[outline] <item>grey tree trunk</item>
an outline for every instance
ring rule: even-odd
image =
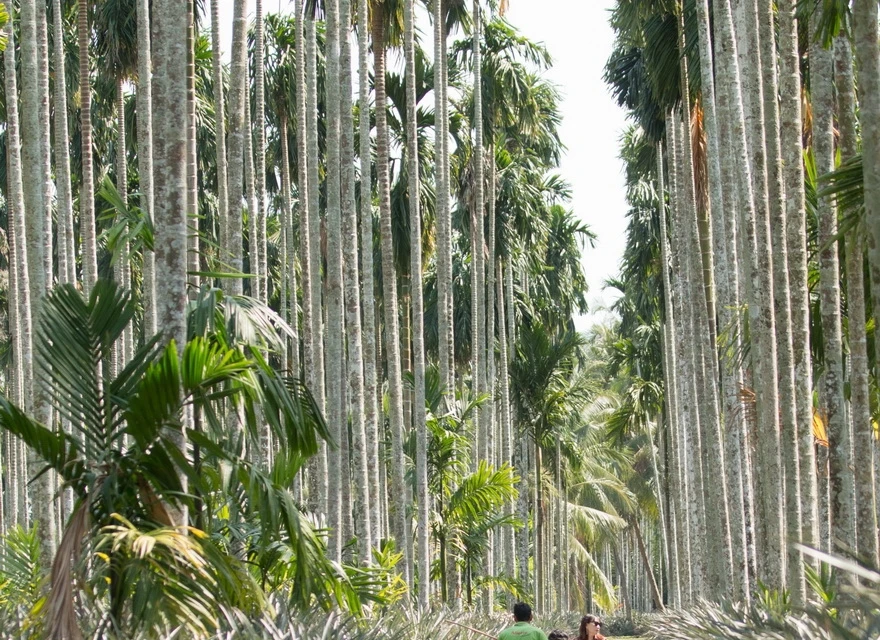
[[[414,394],[413,407],[413,418],[416,434],[416,498],[418,514],[416,527],[417,547],[416,574],[418,578],[418,601],[423,608],[429,605],[430,574],[429,503],[430,497],[428,484],[427,459],[428,438],[425,399],[425,367],[424,322],[422,272],[420,187],[416,85],[415,48],[415,22],[413,0],[404,0],[404,20],[406,79],[406,144],[410,226],[410,256],[412,329]]]
[[[26,0],[21,3],[21,144],[22,164],[30,169],[23,175],[25,219],[21,231],[26,236],[31,310],[34,326],[38,326],[43,301],[52,283],[51,179],[49,173],[49,160],[48,83],[44,86],[44,77],[47,73],[41,51],[45,38],[41,38],[38,12],[45,9],[45,3],[38,10],[35,0]],[[34,482],[31,489],[33,516],[38,525],[42,557],[47,560],[52,557],[57,543],[56,539],[52,474],[46,473]],[[35,416],[42,424],[51,425],[51,409],[41,385],[34,376],[32,388],[25,391],[32,399]],[[29,450],[28,457],[28,476],[35,478],[45,463]]]
[[[880,167],[880,50],[877,45],[880,29],[878,25],[878,3],[871,0],[853,0],[853,28],[859,96],[863,162],[865,167]],[[875,318],[880,318],[880,172],[868,170],[864,172],[864,193],[866,222],[869,230],[868,243],[871,289]],[[880,458],[875,442],[874,451],[876,460]],[[880,354],[880,342],[875,341],[875,348]]]
[[[186,341],[186,306],[187,302],[186,279],[187,268],[186,171],[187,116],[186,105],[186,46],[187,38],[186,5],[175,0],[154,0],[153,41],[155,59],[153,83],[154,185],[156,230],[155,248],[156,260],[157,318],[167,340],[175,340],[181,350]],[[186,451],[184,434],[175,434],[175,441],[184,456]],[[178,513],[179,525],[186,525],[188,517],[185,506]],[[184,492],[187,486],[187,476],[180,477]]]
[[[67,86],[65,82],[55,82],[54,89],[55,172],[56,176],[57,202],[58,252],[59,257],[58,272],[59,283],[76,283],[76,255],[74,247],[73,205],[72,194],[69,146],[70,142],[68,124]],[[59,0],[53,0],[52,6],[53,16],[53,66],[56,77],[66,78],[63,42],[64,32],[64,21]]]
[[[267,303],[268,289],[268,277],[266,219],[268,204],[266,190],[266,138],[264,42],[264,31],[263,0],[255,0],[255,49],[254,53],[255,65],[255,101],[254,128],[256,135],[255,163],[256,197],[256,244],[258,248],[258,270],[259,276],[257,284],[258,298]]]
[[[190,294],[193,298],[199,286],[200,278],[197,274],[200,270],[199,206],[198,189],[196,98],[196,65],[195,58],[196,36],[196,0],[187,0],[187,6],[187,153],[187,175],[188,231],[187,243],[188,247],[187,265]]]
[[[33,367],[32,360],[32,322],[28,262],[28,248],[26,240],[26,215],[22,171],[21,145],[19,131],[18,100],[7,100],[6,111],[7,130],[7,200],[9,228],[10,266],[10,283],[16,304],[11,309],[10,317],[15,323],[15,330],[11,336],[18,350],[15,355],[19,377],[15,385],[18,404],[28,410],[32,408]],[[21,465],[18,455],[11,455],[7,459],[12,499],[10,507],[13,522],[25,525],[27,500],[26,479],[20,472]],[[18,96],[17,87],[14,30],[12,15],[5,28],[7,44],[4,54],[4,83],[7,96]],[[10,450],[15,454],[21,451],[20,442],[11,439]]]
[[[128,207],[128,195],[127,146],[125,120],[125,105],[124,82],[123,78],[118,78],[116,95],[117,123],[116,169],[117,182],[116,186],[122,202]],[[131,272],[130,249],[128,241],[123,241],[118,256],[116,275],[118,283],[125,289],[131,290]],[[118,365],[120,371],[124,368],[133,352],[131,348],[133,339],[133,326],[129,326],[123,331],[118,344]]]
[[[363,25],[369,24],[368,0],[358,0],[359,99],[359,118],[360,208],[361,223],[360,236],[360,269],[363,298],[364,418],[369,458],[369,487],[371,499],[371,540],[378,543],[383,534],[379,476],[379,452],[378,399],[376,321],[374,306],[373,228],[370,133],[369,80],[369,53],[368,30]]]
[[[370,459],[364,417],[364,368],[361,319],[360,275],[358,264],[358,224],[355,197],[355,177],[354,123],[352,106],[352,55],[350,39],[351,12],[351,0],[340,0],[340,120],[342,235],[343,251],[346,341],[348,346],[347,377],[353,452],[352,476],[354,511],[359,516],[355,524],[358,535],[358,548],[361,564],[372,563],[372,501],[378,496],[370,491]]]
[[[229,211],[227,169],[225,99],[222,69],[222,54],[220,45],[219,0],[211,0],[212,56],[212,69],[213,91],[215,111],[215,126],[218,210],[220,233],[219,242],[221,259],[226,260],[228,256],[230,222]]]
[[[137,12],[138,46],[138,73],[136,97],[139,189],[141,193],[140,205],[142,210],[153,222],[154,218],[153,175],[152,102],[152,72],[150,28],[149,0],[138,0]],[[156,308],[155,259],[154,251],[143,248],[143,277],[144,327],[145,335],[152,336],[157,332]],[[222,154],[218,146],[217,165],[225,167],[225,149]],[[222,98],[218,101],[215,99],[215,108],[218,113],[223,113]],[[216,22],[216,5],[218,0],[212,0],[212,21]],[[225,176],[223,182],[218,181],[225,198]],[[219,72],[219,42],[215,64]],[[225,199],[221,204],[220,210],[225,213]],[[216,99],[216,85],[220,84],[222,96],[222,83],[217,83],[215,75],[215,97]],[[222,131],[222,125],[218,123],[218,131]]]
[[[79,85],[79,92],[81,121],[82,175],[80,190],[80,224],[83,249],[82,257],[83,269],[83,292],[88,295],[97,279],[97,257],[94,200],[91,196],[94,192],[91,109],[91,80],[89,69],[88,49],[90,38],[88,19],[89,0],[78,0]]]
[[[320,184],[319,172],[320,164],[318,141],[317,35],[314,16],[308,15],[304,19],[305,27],[306,85],[306,118],[308,163],[307,190],[309,222],[308,231],[312,315],[308,338],[313,356],[309,386],[323,412],[326,408],[325,399],[325,370],[323,336],[324,330],[321,266],[322,261],[321,250]],[[325,514],[327,506],[327,461],[328,452],[326,444],[322,443],[312,469],[311,487],[313,507]]]
[[[777,11],[779,26],[779,61],[780,129],[786,210],[789,286],[788,290],[791,313],[793,362],[797,422],[795,432],[783,434],[783,445],[788,452],[784,459],[788,487],[793,480],[790,476],[797,476],[801,499],[787,502],[789,519],[797,517],[796,510],[801,505],[801,529],[799,538],[806,546],[814,546],[818,543],[817,514],[817,487],[816,483],[814,441],[812,429],[813,410],[812,397],[812,367],[809,337],[810,333],[806,217],[804,183],[800,60],[798,37],[798,25],[795,13],[796,3],[792,0],[777,0]]]
[[[385,350],[388,374],[392,455],[391,493],[395,498],[389,505],[392,532],[399,548],[404,551],[407,582],[412,580],[412,548],[410,544],[404,501],[405,491],[403,453],[403,395],[400,356],[400,335],[398,319],[397,278],[394,262],[391,213],[389,162],[389,138],[387,122],[387,98],[385,90],[385,26],[381,11],[374,11],[372,17],[372,29],[376,107],[377,149],[377,168],[380,214],[380,225],[382,256],[383,304],[385,325]]]
[[[820,303],[825,359],[820,402],[828,436],[832,534],[850,548],[855,548],[855,534],[854,491],[849,429],[845,415],[842,333],[840,310],[840,269],[837,245],[838,241],[837,208],[829,197],[820,197],[818,211],[818,231],[820,278]],[[834,71],[833,52],[819,43],[810,45],[810,82],[813,119],[813,150],[817,173],[823,176],[834,169]],[[814,25],[818,23],[818,15],[814,14]]]
[[[452,293],[452,271],[451,220],[449,200],[449,184],[446,169],[448,162],[446,140],[448,133],[445,75],[446,60],[445,55],[446,27],[442,0],[433,0],[432,7],[434,51],[435,173],[435,206],[437,242],[436,252],[438,304],[438,344],[440,379],[449,398],[454,398],[454,360],[452,356],[451,334],[453,321],[450,300]]]
[[[873,506],[874,471],[871,451],[874,446],[873,427],[871,423],[869,380],[869,363],[867,349],[864,268],[864,245],[860,229],[856,226],[846,234],[846,289],[850,368],[850,384],[852,439],[850,443],[854,456],[852,463],[855,487],[856,525],[856,549],[860,555],[878,562],[877,518]],[[847,35],[839,35],[835,40],[835,60],[838,124],[840,135],[840,149],[842,160],[848,160],[858,153],[852,45]]]
[[[228,148],[227,182],[228,187],[227,236],[228,243],[225,249],[225,257],[232,271],[237,273],[243,270],[242,224],[243,210],[242,203],[243,197],[245,150],[245,120],[247,77],[247,53],[246,49],[247,11],[248,0],[236,0],[234,7],[232,52],[230,77]],[[230,294],[240,296],[243,292],[243,283],[240,277],[230,279]]]
[[[327,383],[327,416],[337,447],[328,453],[328,522],[330,530],[330,554],[337,562],[341,560],[342,542],[341,468],[349,462],[341,459],[339,447],[347,436],[342,427],[345,414],[343,402],[343,384],[344,313],[342,287],[342,243],[340,191],[340,163],[339,44],[339,0],[325,0],[326,18],[325,55],[327,76],[325,102],[327,111],[326,130],[326,229],[327,247],[326,262],[327,268],[325,293],[326,297],[327,319],[325,351]]]
[[[773,291],[768,202],[767,198],[762,85],[760,67],[751,63],[746,66],[741,81],[733,33],[733,24],[729,0],[716,2],[715,24],[724,54],[720,63],[730,88],[731,108],[731,131],[735,158],[741,169],[737,174],[741,218],[750,258],[746,288],[749,300],[749,323],[752,340],[752,361],[757,408],[759,445],[757,449],[756,496],[758,503],[757,533],[760,573],[758,577],[773,588],[781,587],[784,576],[783,532],[781,519],[784,512],[779,434],[775,328],[773,309]],[[744,33],[751,37],[749,51],[758,51],[757,28],[757,8],[752,0],[748,0]]]

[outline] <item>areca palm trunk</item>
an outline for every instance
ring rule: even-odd
[[[312,312],[308,337],[313,357],[309,384],[321,410],[325,410],[325,364],[323,339],[324,327],[322,294],[321,251],[320,183],[319,172],[320,163],[318,141],[317,35],[314,16],[309,14],[305,19],[306,96],[307,166],[308,175],[306,181],[309,219],[308,234],[310,269],[310,296]],[[311,481],[312,504],[322,513],[326,512],[327,496],[327,446],[322,442],[312,468]]]
[[[281,120],[282,191],[283,209],[281,216],[282,261],[281,266],[282,275],[281,292],[282,313],[284,320],[288,322],[294,334],[290,340],[291,344],[285,351],[284,355],[285,365],[295,375],[299,375],[300,368],[297,311],[297,279],[295,254],[292,250],[293,239],[292,216],[292,192],[289,155],[289,145],[288,141],[289,129],[287,117],[283,116]],[[291,358],[287,361],[288,353]]]
[[[255,0],[255,49],[254,53],[255,75],[255,101],[254,128],[256,135],[256,149],[254,154],[256,189],[256,234],[255,243],[258,248],[257,287],[259,299],[266,303],[268,294],[268,274],[266,218],[268,205],[266,191],[266,151],[265,112],[264,19],[262,0]]]
[[[763,89],[768,201],[771,220],[771,233],[774,309],[778,363],[777,369],[781,433],[781,442],[790,443],[796,453],[797,409],[790,290],[785,193],[781,144],[781,126],[777,69],[777,48],[771,2],[759,1],[758,6],[758,33],[764,85]],[[801,527],[800,471],[796,455],[793,460],[783,460],[786,497],[786,539],[799,540]],[[787,547],[787,571],[785,582],[796,602],[804,602],[805,586],[802,568],[802,554],[790,543]],[[784,447],[783,458],[789,458],[788,447]]]
[[[187,0],[187,6],[187,136],[187,192],[188,214],[190,218],[188,222],[188,281],[193,297],[198,288],[200,279],[198,274],[200,270],[199,207],[198,189],[196,99],[196,66],[195,57],[196,35],[196,0]]]
[[[473,396],[477,397],[485,391],[486,386],[484,356],[485,358],[485,305],[484,284],[485,279],[484,234],[485,215],[484,178],[484,169],[482,81],[482,61],[481,44],[482,32],[479,0],[473,0],[473,27],[474,104],[474,138],[472,158],[473,166],[473,199],[471,215],[471,273],[472,301],[471,343]],[[487,410],[483,406],[475,423],[477,435],[477,448],[473,457],[473,463],[475,467],[478,460],[485,457],[487,436],[489,427]]]
[[[416,454],[417,550],[418,599],[421,606],[427,607],[429,599],[430,573],[429,520],[429,496],[427,465],[428,438],[425,399],[425,367],[424,322],[422,272],[420,187],[417,110],[416,98],[415,25],[413,0],[404,0],[404,20],[406,79],[407,167],[409,199],[410,227],[410,256],[413,363],[414,394],[413,405],[413,418],[416,434]]]
[[[853,465],[856,513],[856,545],[859,555],[878,562],[877,518],[873,506],[874,469],[871,454],[874,443],[869,391],[869,364],[867,346],[864,271],[864,245],[859,228],[855,227],[846,234],[846,289],[850,366],[850,383]],[[835,38],[835,68],[841,157],[845,161],[858,154],[852,46],[849,39],[844,33]]]
[[[97,279],[97,247],[95,221],[94,200],[92,196],[94,192],[91,109],[91,79],[89,69],[88,48],[90,40],[90,34],[88,20],[89,0],[78,0],[79,87],[79,94],[81,121],[81,153],[82,176],[80,190],[80,224],[83,248],[82,260],[83,266],[83,289],[87,296]]]
[[[700,313],[701,333],[708,329],[709,340],[702,339],[704,373],[710,375],[704,377],[705,384],[701,394],[706,411],[706,418],[701,426],[703,431],[701,438],[707,451],[705,468],[714,468],[722,471],[720,481],[708,483],[707,507],[721,517],[708,519],[711,538],[721,547],[709,551],[711,560],[711,574],[716,592],[731,592],[731,577],[734,567],[728,509],[728,478],[726,472],[719,407],[718,388],[719,372],[717,355],[712,348],[716,343],[711,338],[717,335],[714,324],[715,299],[714,291],[711,299],[707,300],[707,317]],[[707,208],[707,215],[714,213],[716,219],[722,215],[723,196],[718,148],[718,125],[716,111],[712,52],[709,34],[708,0],[699,0],[697,6],[699,27],[698,32],[703,99],[704,126],[707,134],[708,175],[710,198]],[[722,291],[725,305],[730,305],[729,272],[726,266],[720,270]],[[715,248],[722,250],[719,256],[723,262],[726,252],[722,242],[714,239],[715,233],[710,233]],[[707,266],[715,273],[717,260],[702,264],[704,271]],[[683,12],[680,18],[681,42],[684,43]],[[700,239],[704,236],[699,230],[700,220],[698,214],[696,230]],[[701,250],[701,259],[706,260],[707,251]],[[683,93],[688,104],[690,97]],[[717,279],[712,280],[712,290]]]
[[[755,473],[756,497],[758,504],[757,530],[760,578],[773,589],[782,586],[784,561],[782,519],[784,512],[778,414],[779,409],[776,342],[772,295],[773,291],[765,142],[761,70],[751,61],[743,67],[741,82],[735,51],[732,17],[728,0],[720,0],[715,15],[720,39],[724,40],[722,56],[733,108],[731,116],[734,156],[741,169],[737,172],[741,219],[749,249],[749,263],[747,286],[755,388],[757,392],[758,421],[757,468]],[[743,30],[751,52],[759,51],[757,7],[753,0],[747,0],[744,10],[745,20]]]
[[[219,243],[221,259],[226,260],[229,243],[229,228],[230,222],[229,211],[227,171],[225,100],[225,94],[222,69],[222,54],[220,46],[219,0],[211,0],[212,56],[212,78],[215,115],[215,133],[217,180],[218,213],[219,221]]]
[[[116,186],[121,200],[126,207],[128,206],[128,177],[126,147],[124,80],[120,76],[117,80],[116,103],[117,115]],[[118,255],[116,276],[120,285],[128,291],[131,287],[131,277],[130,248],[127,240],[123,240]],[[121,371],[127,363],[131,353],[132,335],[130,326],[122,334],[118,343],[117,365]]]
[[[500,395],[501,445],[501,464],[514,465],[512,446],[514,438],[510,411],[509,362],[510,353],[508,348],[506,316],[503,291],[504,287],[504,267],[502,261],[498,260],[496,264],[497,275],[496,280],[496,285],[498,305],[499,352],[499,375],[501,384]],[[511,580],[516,576],[515,557],[515,537],[513,525],[502,528],[502,543],[504,563],[504,572]],[[508,512],[513,512],[515,508],[515,503],[513,499],[507,507]]]
[[[853,0],[853,31],[858,73],[857,79],[860,95],[859,103],[862,144],[863,165],[868,168],[880,166],[880,51],[877,46],[880,29],[878,25],[878,4],[870,0]],[[875,319],[880,317],[880,174],[876,171],[864,170],[864,195],[866,220],[869,231],[868,248],[872,300]],[[875,341],[875,348],[880,354],[880,342]],[[875,459],[879,459],[875,441],[874,451]]]
[[[152,127],[152,72],[150,28],[149,0],[138,0],[137,10],[138,64],[137,90],[136,91],[138,163],[139,187],[141,194],[140,205],[145,214],[153,221],[154,202],[153,197],[153,150]],[[145,335],[152,336],[157,331],[155,288],[155,255],[153,250],[143,248],[143,279],[144,325]],[[221,156],[218,148],[217,165],[225,165],[225,149]],[[216,23],[216,4],[218,0],[212,0],[212,20]],[[222,98],[216,105],[217,113],[222,113]],[[225,213],[225,200],[222,200],[220,209]],[[222,186],[225,199],[225,176]],[[216,65],[219,71],[219,51]],[[221,186],[218,179],[218,195]]]
[[[368,39],[369,9],[368,0],[358,0],[359,115],[360,213],[360,272],[363,295],[363,332],[364,418],[369,460],[369,494],[371,498],[370,539],[377,544],[383,535],[382,499],[380,491],[379,472],[378,390],[376,324],[374,303],[373,230],[370,130],[369,83],[369,44]]]
[[[259,271],[260,257],[258,239],[257,220],[258,216],[257,211],[258,205],[255,182],[253,134],[253,127],[248,87],[245,91],[244,126],[244,195],[245,193],[248,227],[247,243],[248,271],[250,277],[248,281],[250,295],[258,299],[261,275]]]
[[[798,24],[795,13],[796,5],[795,0],[777,0],[777,11],[779,26],[779,66],[780,132],[783,166],[783,178],[786,203],[786,223],[789,283],[788,293],[791,311],[792,343],[796,414],[797,418],[794,431],[783,435],[784,450],[788,453],[783,457],[787,486],[796,481],[800,491],[800,501],[793,492],[794,504],[787,500],[788,519],[796,519],[799,506],[801,529],[798,538],[807,546],[818,545],[817,485],[813,431],[812,368],[810,345],[810,319],[807,256],[807,243],[803,154],[800,53],[798,38]]]
[[[697,383],[700,362],[694,317],[699,301],[693,297],[695,288],[700,288],[701,278],[697,280],[697,286],[692,286],[691,276],[700,270],[692,265],[696,257],[688,237],[687,211],[692,208],[692,191],[687,188],[684,155],[690,153],[686,128],[682,127],[677,113],[673,111],[667,122],[667,141],[672,161],[670,165],[677,168],[673,192],[675,196],[671,210],[674,241],[681,250],[675,252],[673,270],[678,280],[678,289],[681,293],[679,322],[682,330],[681,341],[686,345],[681,353],[682,381],[682,407],[687,416],[680,434],[683,474],[686,478],[686,494],[691,562],[691,588],[694,593],[701,593],[707,587],[705,502],[703,484],[699,430],[700,418]]]
[[[327,204],[326,221],[327,250],[326,257],[327,270],[325,291],[327,311],[326,346],[327,400],[327,415],[335,440],[339,444],[346,435],[341,428],[344,415],[342,377],[344,318],[343,313],[340,181],[339,34],[339,9],[338,0],[325,0],[326,18],[325,55],[327,73],[326,92],[326,200]],[[336,448],[328,454],[328,521],[330,528],[330,552],[337,562],[341,560],[342,539],[341,466],[349,462],[341,460],[340,451]]]
[[[242,207],[245,153],[245,123],[247,68],[246,35],[247,23],[247,0],[236,0],[234,7],[232,48],[230,80],[228,150],[228,175],[227,245],[225,249],[226,259],[233,272],[239,273],[243,270],[242,251]],[[241,295],[244,291],[241,277],[233,277],[230,282],[230,292],[234,295]]]
[[[49,173],[49,151],[48,90],[47,71],[42,52],[46,33],[39,28],[39,12],[43,12],[41,21],[45,22],[45,3],[39,9],[35,0],[25,0],[21,5],[21,75],[22,79],[21,102],[22,109],[21,136],[22,163],[30,169],[23,176],[25,220],[20,232],[24,233],[28,248],[28,262],[31,311],[34,325],[39,323],[43,299],[52,283],[51,181]],[[31,492],[34,519],[39,523],[38,531],[43,558],[51,558],[56,545],[54,504],[51,474],[45,473],[35,482]],[[36,418],[43,424],[51,425],[51,409],[41,385],[34,376],[32,388],[25,391],[31,397]],[[29,452],[28,461],[28,475],[34,477],[43,469],[44,462]]]
[[[382,257],[383,303],[385,326],[385,350],[388,375],[392,453],[391,494],[396,497],[389,505],[389,518],[392,532],[400,548],[404,550],[407,581],[412,577],[412,555],[409,543],[405,509],[402,498],[405,494],[403,451],[403,397],[400,355],[400,336],[398,316],[397,278],[394,263],[390,192],[389,159],[389,147],[385,82],[386,61],[384,16],[379,7],[374,4],[372,17],[377,139],[377,171],[380,212],[380,226]]]
[[[76,283],[76,258],[74,246],[73,205],[72,195],[67,104],[67,90],[65,82],[56,82],[54,86],[54,123],[55,139],[54,143],[57,201],[58,253],[59,257],[58,272],[59,281],[63,283]],[[53,16],[53,60],[54,72],[58,78],[65,78],[64,25],[64,21],[59,0],[53,0],[52,6]]]
[[[32,358],[32,322],[28,262],[28,248],[26,240],[25,223],[26,214],[22,173],[21,143],[19,133],[18,100],[10,99],[6,104],[7,182],[8,231],[10,256],[10,284],[15,286],[11,291],[14,302],[9,318],[14,321],[14,330],[12,334],[16,367],[19,375],[15,387],[19,403],[27,409],[31,408],[33,379]],[[7,462],[13,499],[10,507],[14,523],[25,524],[26,504],[25,481],[17,473],[20,466],[15,456],[7,456]],[[18,96],[17,88],[14,29],[11,12],[5,30],[7,45],[4,54],[4,81],[6,96]],[[20,449],[18,442],[12,442],[11,450],[17,453]]]
[[[365,422],[364,371],[364,359],[362,339],[360,280],[358,261],[358,224],[355,197],[355,170],[354,129],[351,69],[352,57],[350,38],[351,15],[351,0],[340,0],[340,122],[342,234],[343,252],[346,341],[348,346],[347,361],[348,398],[353,449],[352,481],[354,506],[353,511],[360,516],[355,523],[358,540],[359,558],[362,564],[370,564],[372,560],[372,522],[374,517],[372,503],[378,496],[370,491],[370,460]]]
[[[157,317],[167,340],[175,340],[178,345],[184,345],[186,340],[186,307],[187,237],[186,166],[187,122],[186,99],[186,45],[187,23],[186,5],[175,0],[154,0],[153,45],[155,56],[153,91],[154,161],[154,186],[156,229],[156,271]],[[185,438],[182,432],[174,436],[182,455],[185,455]],[[179,525],[187,525],[187,512],[184,506],[178,514]],[[182,475],[180,479],[184,493],[187,487],[187,477]]]
[[[446,39],[445,14],[442,0],[434,0],[432,6],[434,45],[435,155],[435,182],[437,241],[436,257],[438,302],[438,348],[440,377],[446,393],[454,399],[453,364],[451,354],[452,307],[449,301],[452,295],[452,272],[451,221],[449,199],[449,184],[446,169],[448,162],[446,92],[444,68],[446,64],[444,43]]]
[[[855,546],[855,522],[852,467],[849,430],[845,414],[842,335],[840,311],[840,272],[838,251],[837,210],[830,197],[819,197],[818,231],[820,278],[820,303],[825,359],[821,399],[829,443],[832,536],[839,537],[850,549]],[[813,150],[817,173],[823,176],[834,169],[834,75],[833,52],[817,41],[810,46],[810,82],[813,117]]]

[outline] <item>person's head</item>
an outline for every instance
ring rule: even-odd
[[[560,630],[554,629],[548,635],[548,640],[569,640],[569,635],[565,632]]]
[[[599,633],[602,624],[600,619],[596,616],[591,615],[587,615],[582,618],[580,627],[579,640],[587,640],[591,635],[594,636]]]
[[[527,603],[519,602],[514,605],[513,612],[514,619],[518,622],[530,622],[532,619],[532,609]]]

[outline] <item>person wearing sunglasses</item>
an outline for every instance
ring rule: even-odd
[[[599,633],[602,625],[601,621],[597,616],[589,615],[585,615],[581,621],[578,640],[605,640],[605,637]]]

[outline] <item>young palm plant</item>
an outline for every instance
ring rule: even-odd
[[[226,301],[209,290],[196,301],[190,316],[190,338],[180,351],[173,341],[162,347],[160,334],[147,340],[115,377],[105,365],[113,345],[134,317],[135,306],[128,292],[107,281],[98,281],[87,300],[71,285],[60,286],[48,296],[35,341],[37,370],[55,410],[74,430],[70,434],[40,423],[4,397],[0,397],[0,426],[32,448],[77,496],[52,568],[47,604],[31,613],[53,637],[81,637],[80,625],[97,634],[112,631],[131,638],[145,632],[160,636],[180,627],[184,635],[204,636],[221,628],[224,610],[258,613],[265,605],[263,593],[228,539],[196,529],[175,527],[168,506],[186,505],[198,523],[206,524],[205,507],[217,503],[210,479],[223,476],[223,491],[251,522],[258,522],[263,548],[271,541],[285,546],[292,577],[291,602],[298,605],[347,595],[353,587],[325,558],[322,541],[295,503],[284,481],[317,447],[328,432],[308,391],[296,380],[285,378],[269,366],[257,350],[248,345],[266,326],[266,314],[247,313],[243,300]],[[281,452],[275,468],[267,471],[250,462],[244,452],[259,445],[258,415],[269,426]],[[182,452],[175,443],[189,411],[195,416],[195,428],[186,434],[192,449]],[[180,476],[188,478],[191,494],[182,493]],[[91,614],[80,620],[80,604]],[[286,464],[285,475],[277,467]]]

